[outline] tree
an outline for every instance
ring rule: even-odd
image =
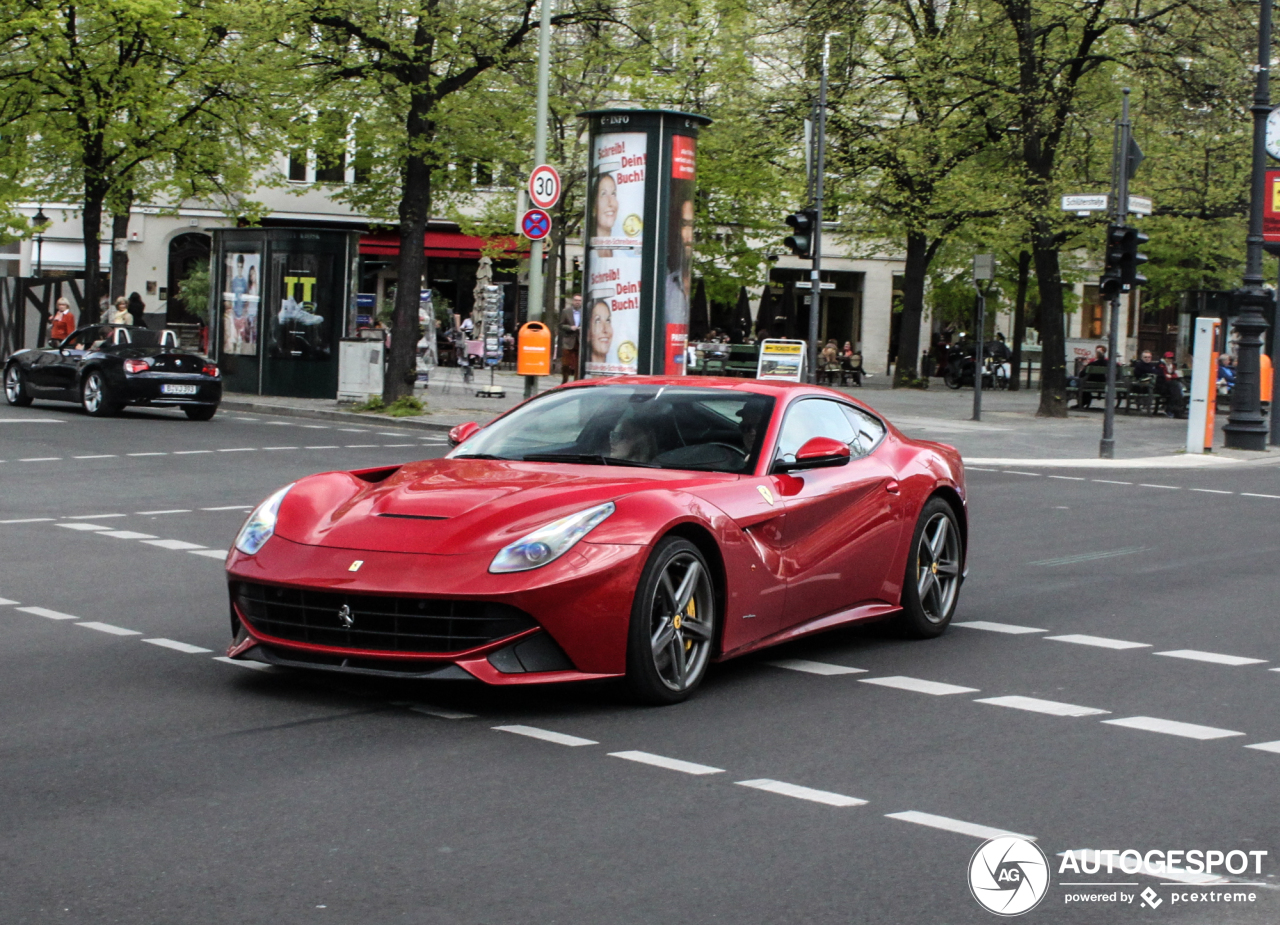
[[[0,108],[28,101],[18,129],[29,155],[23,175],[29,194],[44,199],[69,199],[79,203],[85,250],[84,321],[97,319],[100,275],[99,246],[105,207],[124,215],[135,198],[215,196],[246,187],[257,162],[247,142],[268,125],[273,107],[263,105],[263,87],[254,84],[254,44],[232,29],[240,15],[230,0],[83,0],[0,0]],[[253,99],[252,121],[244,104]]]

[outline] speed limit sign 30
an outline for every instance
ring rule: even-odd
[[[555,168],[546,164],[535,167],[529,178],[528,189],[531,202],[534,206],[540,209],[550,209],[558,202],[561,191],[561,179]]]

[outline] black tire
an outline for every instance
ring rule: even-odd
[[[90,416],[102,417],[115,415],[122,409],[123,404],[113,400],[110,388],[101,372],[95,369],[88,372],[82,381],[81,388],[81,405]]]
[[[25,374],[17,363],[12,363],[5,369],[5,394],[7,403],[12,406],[25,407],[32,404],[33,399],[27,386]]]
[[[186,406],[183,408],[184,412],[189,419],[195,421],[207,421],[212,419],[218,410],[218,406]]]
[[[950,366],[948,366],[943,375],[945,385],[950,389],[957,390],[961,388],[961,374]]]
[[[907,635],[917,638],[931,638],[941,635],[950,623],[958,600],[964,557],[964,542],[953,509],[944,499],[935,496],[926,503],[920,514],[912,537],[901,600],[903,609],[898,618],[898,624]]]
[[[716,645],[716,623],[718,611],[712,579],[706,560],[695,545],[679,537],[666,537],[655,546],[644,569],[633,603],[628,640],[626,685],[634,698],[644,704],[667,705],[686,700],[704,678]]]

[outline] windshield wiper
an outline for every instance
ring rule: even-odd
[[[627,459],[596,454],[549,453],[547,454],[527,454],[521,458],[525,461],[560,462],[652,468],[662,468],[656,465]]]
[[[474,454],[463,454],[451,457],[455,459],[472,459],[495,460],[507,460],[508,458],[491,454],[479,453]]]

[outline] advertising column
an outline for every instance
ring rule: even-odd
[[[691,114],[643,110],[602,110],[582,114],[590,120],[589,187],[584,237],[586,260],[581,370],[583,376],[684,374],[694,245],[694,202],[697,131],[710,120]]]

